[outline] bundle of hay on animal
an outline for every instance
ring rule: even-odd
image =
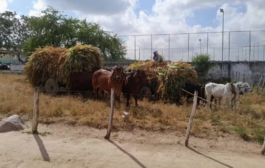
[[[77,45],[69,49],[61,48],[57,48],[49,46],[42,48],[37,48],[35,53],[32,54],[28,62],[24,68],[24,70],[30,83],[31,83],[33,87],[40,87],[44,86],[47,93],[55,94],[59,91],[59,87],[63,87],[69,90],[81,91],[88,90],[92,90],[92,76],[95,71],[102,68],[102,59],[101,54],[98,48],[87,45]]]
[[[165,62],[161,63],[155,63],[151,61],[144,63],[139,61],[132,64],[128,67],[128,70],[133,69],[142,69],[146,71],[147,79],[145,85],[141,87],[139,94],[141,98],[146,97],[149,99],[153,98],[158,99],[162,98],[171,100],[175,102],[178,102],[183,93],[182,89],[186,83],[198,84],[198,77],[197,73],[191,65],[187,63],[180,62],[169,63]]]

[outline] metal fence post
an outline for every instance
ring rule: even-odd
[[[237,59],[239,62],[239,47],[238,50],[238,59]]]
[[[263,61],[264,61],[265,49],[265,44],[263,47]]]
[[[255,61],[255,51],[256,47],[255,46],[256,44],[254,42],[253,51],[253,61]]]
[[[249,60],[250,62],[251,49],[251,31],[249,31]]]
[[[169,40],[168,38],[169,42],[169,54],[168,52],[169,56],[169,61],[170,59],[170,33],[169,35]]]
[[[151,35],[151,62],[152,60],[152,33]]]
[[[134,34],[134,57],[136,61],[136,36]]]
[[[243,62],[244,51],[243,53],[244,47],[242,47],[242,60]]]
[[[229,32],[229,44],[228,48],[229,46],[228,51],[229,49],[228,54],[228,61],[230,61],[230,30]]]
[[[189,32],[188,35],[188,61],[186,62],[189,62]]]
[[[208,49],[209,37],[209,33],[207,33],[207,55],[208,53]]]
[[[137,60],[140,60],[140,46],[139,49],[139,59]]]
[[[259,60],[259,41],[258,43],[258,62]]]

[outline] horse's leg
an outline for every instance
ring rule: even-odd
[[[211,96],[210,108],[212,108],[212,102],[214,98],[215,97]]]
[[[135,106],[138,106],[137,99],[138,101],[138,95],[134,95],[135,102]]]
[[[94,98],[95,101],[97,98],[97,94],[98,88],[93,88]]]
[[[232,111],[232,101],[229,97],[229,101],[228,99],[230,108]]]
[[[211,95],[209,93],[207,96],[206,94],[207,102],[207,107],[211,109],[210,101],[211,97]]]
[[[130,94],[128,92],[127,95],[127,101],[126,105],[128,108],[129,104]]]
[[[226,96],[223,96],[222,98],[222,102],[223,108],[225,106],[226,102]]]

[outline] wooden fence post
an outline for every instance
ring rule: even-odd
[[[261,76],[258,83],[257,90],[258,92],[259,90],[259,89],[262,79],[263,79],[262,76]]]
[[[250,83],[250,74],[247,74],[247,82]]]
[[[265,153],[265,135],[264,137],[264,141],[261,153],[264,155]]]
[[[246,82],[246,78],[244,73],[243,76],[243,82]]]
[[[240,77],[240,73],[239,71],[238,80],[239,82],[241,78]]]
[[[236,72],[236,76],[235,81],[238,82],[238,72]]]
[[[110,95],[111,99],[110,101],[111,107],[109,118],[109,121],[108,126],[107,133],[105,137],[105,139],[109,139],[110,137],[112,125],[113,116],[114,112],[114,88],[111,88],[111,97]]]
[[[32,127],[32,133],[34,134],[38,133],[38,129],[37,131],[38,125],[39,109],[39,90],[40,89],[36,88],[34,90],[34,99],[33,108],[33,112]]]
[[[263,78],[262,88],[262,92],[263,92],[265,81],[265,75]]]
[[[195,91],[194,95],[193,104],[193,105],[189,121],[188,126],[186,132],[185,140],[185,144],[186,148],[188,146],[189,136],[193,120],[193,119],[195,115],[197,105],[197,101],[198,91]]]
[[[254,75],[252,73],[250,77],[251,85],[252,90],[254,87],[254,82],[255,84],[254,79]]]

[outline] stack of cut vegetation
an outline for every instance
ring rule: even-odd
[[[171,63],[164,62],[162,63],[158,63],[150,61],[146,63],[144,63],[139,61],[130,65],[128,69],[142,69],[146,71],[148,77],[147,78],[148,82],[152,83],[150,82],[158,81],[160,85],[158,91],[158,92],[162,94],[163,97],[169,97],[174,99],[180,97],[182,92],[180,88],[182,88],[186,82],[197,84],[198,77],[197,73],[194,69],[190,64],[181,62]]]
[[[69,49],[68,51],[67,58],[66,56],[63,66],[62,64],[62,69],[65,76],[68,76],[73,73],[80,73],[91,72],[94,68],[98,69],[102,68],[102,61],[101,54],[98,48],[97,47],[93,47],[90,45],[76,45],[76,46]]]
[[[168,69],[160,73],[159,76],[160,86],[158,92],[160,92],[161,93],[163,97],[168,97],[171,99],[176,100],[180,98],[181,96],[183,91],[179,88],[183,88],[186,82],[192,83],[194,84],[198,84],[198,77],[197,73],[191,65],[187,63],[177,62],[178,63],[173,63],[168,65]]]
[[[37,48],[35,53],[32,54],[31,57],[24,68],[25,73],[26,72],[29,82],[34,86],[38,86],[43,85],[48,78],[53,78],[57,79],[61,78],[61,75],[60,68],[64,62],[59,60],[61,60],[61,58],[66,57],[67,51],[67,49],[61,48],[57,48],[49,46],[47,46],[43,48]]]
[[[145,70],[146,74],[147,74],[147,78],[148,82],[150,82],[154,80],[158,79],[158,75],[159,73],[164,71],[167,70],[168,66],[168,63],[167,62],[159,63],[150,61],[146,63],[139,61],[137,62],[135,62],[128,67],[128,70],[133,69],[131,70],[136,69],[140,69]]]
[[[90,72],[94,69],[98,69],[102,67],[102,60],[100,52],[98,48],[87,45],[78,45],[69,49],[51,47],[51,46],[36,49],[36,52],[32,54],[30,59],[24,68],[30,83],[34,86],[39,86],[44,84],[48,78],[53,78],[58,82],[62,82],[68,85],[69,80],[69,76],[73,73],[81,73]]]

